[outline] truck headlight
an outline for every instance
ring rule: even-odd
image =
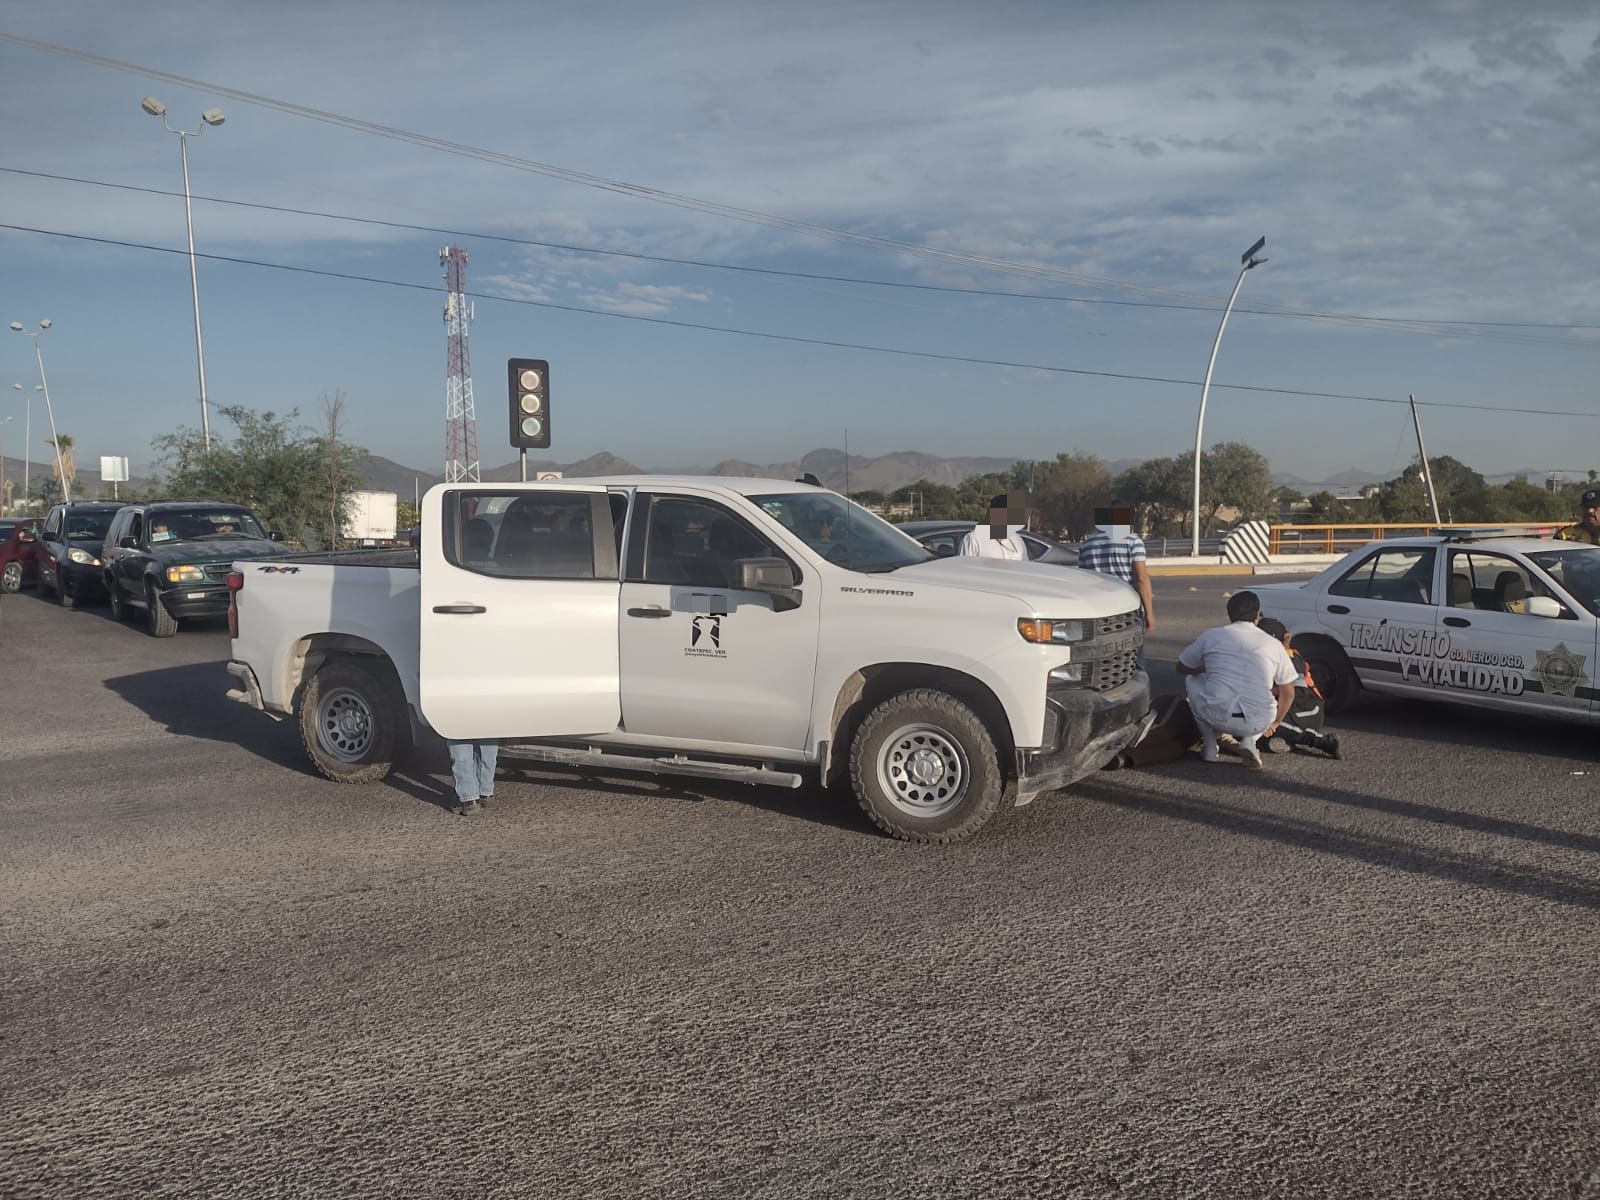
[[[1086,640],[1088,636],[1088,622],[1080,619],[1068,620],[1057,620],[1034,618],[1022,618],[1016,623],[1019,633],[1025,641],[1037,644],[1069,644]]]
[[[92,566],[101,566],[101,560],[88,552],[80,548],[70,548],[67,555],[70,562]]]
[[[193,565],[180,565],[167,568],[165,575],[168,582],[174,583],[203,582],[205,573],[198,567]]]

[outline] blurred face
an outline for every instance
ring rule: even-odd
[[[1595,526],[1600,525],[1600,502],[1580,506],[1580,510],[1582,522],[1588,525]]]

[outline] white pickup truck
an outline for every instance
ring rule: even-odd
[[[626,769],[798,787],[807,771],[850,785],[867,815],[888,834],[919,842],[951,842],[978,831],[1008,796],[1019,805],[1095,771],[1141,735],[1148,722],[1149,684],[1136,659],[1144,633],[1133,590],[1099,575],[989,558],[939,558],[889,524],[826,489],[758,478],[627,476],[610,479],[439,485],[424,496],[420,550],[295,557],[238,564],[230,580],[233,698],[278,716],[297,716],[310,758],[331,779],[362,783],[383,778],[412,739],[430,728],[448,739],[501,741],[503,754],[594,770]]]

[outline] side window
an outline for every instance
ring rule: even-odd
[[[53,509],[48,516],[45,527],[45,536],[53,540],[59,539],[64,517],[64,511],[60,509]]]
[[[1553,596],[1514,559],[1500,554],[1461,550],[1451,552],[1450,606],[1497,612],[1526,613],[1526,598],[1536,595]]]
[[[645,539],[642,572],[636,581],[733,589],[740,585],[737,562],[742,559],[785,556],[750,525],[719,504],[685,497],[655,496],[648,505],[648,527],[641,531]]]
[[[1046,544],[1024,536],[1020,539],[1030,560],[1037,560],[1047,553],[1049,548]]]
[[[143,524],[142,513],[136,512],[129,517],[124,536],[129,537],[142,544]]]
[[[1435,556],[1434,548],[1405,547],[1378,551],[1362,561],[1329,587],[1329,595],[1422,604],[1432,604],[1432,585]]]
[[[620,492],[611,492],[609,498],[615,548],[618,560],[621,561],[629,498],[627,494]]]
[[[614,560],[601,563],[597,571],[595,529],[596,501],[610,509],[606,498],[587,493],[544,491],[493,492],[476,490],[451,492],[444,498],[444,555],[451,564],[480,574],[508,578],[549,579],[615,579]]]

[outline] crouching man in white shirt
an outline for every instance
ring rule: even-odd
[[[1261,613],[1256,594],[1246,591],[1235,593],[1226,603],[1230,625],[1207,630],[1180,654],[1176,669],[1185,676],[1189,705],[1202,734],[1204,761],[1219,762],[1218,734],[1230,734],[1238,739],[1240,754],[1246,766],[1259,769],[1263,764],[1256,743],[1260,736],[1271,736],[1294,704],[1296,672],[1282,643],[1257,628]]]

